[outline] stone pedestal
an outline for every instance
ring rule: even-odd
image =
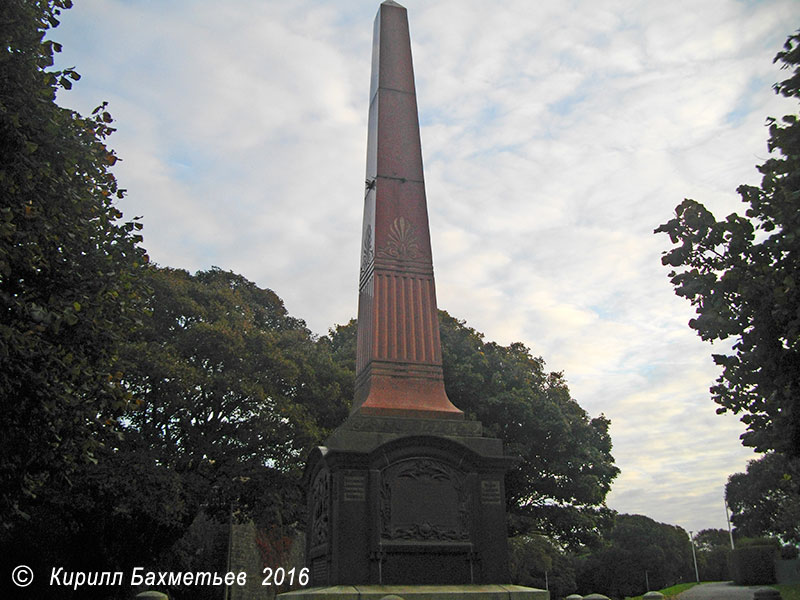
[[[374,585],[360,586],[336,586],[301,590],[280,594],[281,600],[449,600],[549,600],[549,591],[519,586],[493,584],[495,585],[425,586],[378,586]]]
[[[348,584],[469,584],[507,581],[508,559],[505,516],[504,472],[515,464],[515,459],[503,456],[500,440],[481,437],[481,423],[452,420],[353,416],[310,456],[306,470],[308,517],[306,560],[313,586]]]

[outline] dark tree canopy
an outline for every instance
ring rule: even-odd
[[[723,529],[703,529],[694,535],[693,538],[698,551],[706,551],[720,546],[730,548],[730,536],[728,531]]]
[[[522,464],[507,475],[506,488],[512,533],[544,532],[566,545],[597,544],[602,528],[608,524],[611,512],[602,504],[618,471],[611,453],[611,440],[608,432],[609,420],[602,416],[590,418],[571,395],[561,373],[546,372],[544,360],[532,356],[524,345],[516,343],[506,347],[484,340],[482,334],[440,310],[439,314],[445,386],[449,399],[471,419],[480,420],[488,433],[503,440],[506,454],[522,457]],[[354,371],[356,321],[330,331],[330,343],[337,361],[343,367]]]
[[[561,373],[547,372],[542,358],[533,356],[523,344],[515,343],[506,347],[483,340],[483,335],[444,312],[440,312],[444,372],[446,389],[451,401],[471,418],[479,420],[489,433],[503,439],[506,454],[522,457],[522,464],[507,475],[506,490],[513,529],[521,532],[532,531],[545,532],[567,545],[591,544],[596,541],[610,514],[603,504],[612,482],[619,472],[611,454],[610,421],[602,415],[592,419],[572,397]]]
[[[669,274],[677,295],[689,298],[698,315],[688,323],[702,339],[712,341],[734,339],[732,352],[713,354],[714,361],[724,369],[711,391],[720,413],[728,411],[741,415],[748,428],[742,439],[744,444],[762,452],[773,450],[800,457],[800,288],[800,124],[796,115],[788,115],[779,120],[770,117],[768,148],[772,156],[757,168],[762,175],[761,187],[742,185],[737,191],[748,206],[743,217],[735,213],[719,221],[699,202],[687,199],[676,208],[676,217],[654,230],[668,234],[676,247],[664,254],[662,262],[675,268]],[[773,87],[777,93],[790,98],[800,98],[800,33],[790,37],[776,59],[793,74]]]
[[[326,345],[315,342],[303,321],[289,316],[280,298],[273,291],[260,288],[240,275],[216,269],[191,275],[185,271],[166,268],[150,268],[147,279],[151,291],[148,301],[151,316],[125,350],[125,383],[137,407],[126,414],[124,434],[153,456],[152,460],[181,474],[203,493],[194,494],[196,501],[227,510],[233,503],[252,508],[270,506],[275,512],[270,518],[293,520],[284,498],[296,495],[303,459],[312,446],[319,443],[334,422],[347,415],[347,400],[342,397],[342,371],[335,366]]]
[[[771,453],[749,462],[745,473],[737,473],[730,476],[725,489],[726,500],[732,512],[731,519],[738,537],[778,536],[785,541],[800,544],[800,460],[789,458],[778,453]]]
[[[213,269],[192,275],[182,270],[149,266],[139,281],[146,289],[146,314],[121,351],[119,364],[124,373],[121,382],[132,399],[119,421],[120,437],[110,437],[96,453],[97,463],[83,464],[71,472],[71,485],[50,483],[32,504],[31,521],[19,527],[12,542],[16,550],[12,558],[45,573],[53,564],[80,571],[129,571],[134,565],[179,571],[211,568],[208,555],[197,555],[192,535],[204,535],[210,544],[222,522],[252,519],[262,529],[290,539],[303,525],[301,478],[305,457],[348,413],[350,373],[335,363],[328,338],[316,340],[301,321],[288,314],[280,297],[234,273]],[[128,589],[97,588],[98,597],[130,597]],[[196,598],[198,589],[171,589],[172,598]],[[205,534],[193,533],[204,522]]]
[[[699,576],[701,581],[722,581],[730,578],[728,565],[731,551],[730,535],[728,530],[722,529],[704,529],[695,534],[693,538],[696,548],[696,554]]]
[[[579,561],[577,571],[578,592],[584,594],[598,592],[614,597],[636,596],[646,592],[648,582],[651,589],[660,589],[694,577],[690,541],[687,532],[680,527],[657,522],[647,516],[623,514],[616,516],[615,523],[602,548]]]
[[[69,0],[32,1],[8,0],[0,3],[0,387],[3,434],[0,438],[0,518],[6,530],[26,516],[27,505],[44,486],[66,478],[86,461],[93,461],[107,434],[115,429],[115,419],[125,407],[128,398],[117,363],[118,346],[139,319],[137,276],[148,258],[140,247],[139,222],[125,221],[113,202],[124,195],[109,168],[118,160],[105,144],[112,119],[102,106],[88,119],[54,104],[56,90],[69,88],[79,77],[75,70],[52,71],[53,53],[60,50],[58,43],[43,39],[47,29],[56,25],[59,11],[70,6]]]
[[[577,588],[572,560],[559,547],[546,537],[539,535],[522,535],[509,538],[510,568],[511,583],[541,589],[549,589],[552,598],[563,598],[575,592]]]

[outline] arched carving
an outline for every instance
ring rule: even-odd
[[[400,541],[470,541],[470,500],[465,480],[465,474],[444,462],[429,457],[416,457],[399,461],[382,470],[380,494],[381,539]]]
[[[321,469],[317,475],[311,487],[311,544],[311,548],[325,544],[329,541],[330,529],[330,476],[327,469]]]

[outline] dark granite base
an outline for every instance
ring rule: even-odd
[[[326,447],[331,450],[345,449],[351,451],[370,452],[386,442],[412,435],[430,435],[446,438],[457,442],[485,456],[503,456],[502,443],[499,439],[483,436],[483,429],[480,422],[443,419],[421,419],[381,416],[366,416],[361,415],[350,417],[332,433],[325,443]]]
[[[303,589],[281,594],[276,597],[281,600],[441,600],[549,600],[549,592],[544,590],[513,585],[490,584],[490,585],[361,585],[354,586],[346,585]]]
[[[499,440],[466,436],[423,435],[409,436],[396,431],[407,421],[383,420],[384,431],[371,431],[341,426],[329,439],[333,447],[318,447],[310,454],[305,473],[309,519],[305,561],[310,570],[310,585],[317,587],[341,584],[438,586],[487,584],[508,579],[508,552],[506,534],[504,474],[517,460],[503,456]],[[495,452],[485,454],[475,451],[463,439],[499,442]],[[368,419],[365,424],[378,428],[376,420]]]

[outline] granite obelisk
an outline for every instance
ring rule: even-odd
[[[463,419],[463,413],[449,402],[444,388],[431,248],[415,87],[406,9],[391,0],[381,4],[374,28],[368,134],[366,179],[359,294],[356,382],[353,413],[436,418]]]
[[[374,28],[360,278],[355,396],[351,415],[309,457],[304,475],[307,492],[306,560],[314,586],[373,585],[466,585],[507,583],[508,574],[504,474],[517,460],[504,456],[501,440],[483,436],[481,423],[469,420],[452,404],[445,393],[416,98],[406,9],[391,0],[381,3]]]

